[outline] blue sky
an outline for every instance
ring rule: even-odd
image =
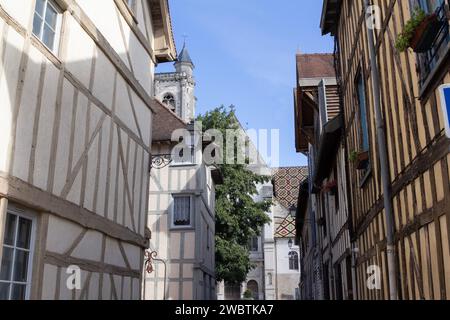
[[[236,105],[238,117],[243,125],[253,129],[280,129],[280,166],[306,165],[306,159],[295,152],[293,105],[293,89],[295,85],[295,54],[299,50],[303,53],[312,53],[333,52],[333,43],[330,37],[322,37],[319,29],[322,1],[313,0],[170,0],[171,11],[177,48],[181,49],[184,40],[183,35],[187,35],[187,46],[196,68],[194,72],[197,82],[196,95],[198,99],[197,115],[221,105]],[[172,64],[163,64],[158,67],[157,72],[172,71]]]

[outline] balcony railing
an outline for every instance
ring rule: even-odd
[[[448,0],[445,0],[436,10],[435,12],[438,17],[438,19],[442,22],[442,26],[432,44],[431,49],[424,53],[418,54],[419,65],[420,71],[420,81],[422,86],[427,80],[430,75],[436,67],[441,58],[444,56],[447,51],[450,40],[449,32],[448,13]]]

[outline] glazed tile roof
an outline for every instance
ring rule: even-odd
[[[308,167],[288,167],[286,168],[280,168],[276,169],[272,177],[273,184],[274,190],[274,196],[277,202],[288,210],[296,209],[297,204],[300,184],[308,177]]]
[[[289,214],[277,228],[275,233],[275,237],[278,238],[294,238],[296,235],[296,229],[295,218],[291,215]]]

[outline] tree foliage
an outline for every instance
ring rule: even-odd
[[[261,234],[262,227],[271,220],[266,213],[271,205],[271,201],[256,202],[252,197],[257,194],[257,186],[268,181],[270,177],[258,175],[247,169],[247,165],[234,163],[235,164],[218,164],[224,178],[224,183],[216,187],[216,273],[218,282],[223,280],[229,283],[239,283],[245,280],[247,274],[253,267],[249,258],[248,244],[252,238]],[[225,138],[227,129],[239,130],[240,126],[235,115],[235,110],[233,106],[226,108],[222,106],[198,117],[197,120],[203,122],[203,130],[214,129],[220,130]],[[227,144],[232,143],[236,153],[235,157],[237,158],[237,152],[246,152],[237,148],[237,140],[232,141],[224,141],[224,150],[228,149]]]

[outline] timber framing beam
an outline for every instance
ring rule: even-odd
[[[392,196],[394,197],[409,184],[419,177],[437,162],[446,157],[450,150],[450,140],[445,137],[446,136],[441,135],[434,144],[431,145],[420,154],[417,157],[397,178],[392,185]],[[372,222],[375,217],[384,209],[383,203],[383,199],[382,197],[377,200],[375,204],[368,213],[356,227],[356,235],[357,237],[361,236]]]
[[[86,33],[103,52],[111,62],[124,79],[133,89],[136,93],[143,101],[146,106],[154,113],[155,113],[150,103],[152,99],[117,53],[91,20],[75,1],[71,0],[58,0],[58,4],[64,9],[66,9],[85,31]],[[7,13],[4,8],[0,4],[0,16],[12,27],[20,34],[25,37],[27,34],[27,29]],[[60,67],[61,61],[59,58],[54,55],[47,49],[32,37],[32,43],[42,51],[47,51],[44,53],[55,66]]]
[[[45,263],[61,267],[68,267],[71,265],[77,265],[82,269],[90,272],[105,273],[135,278],[140,278],[140,270],[133,270],[126,268],[110,265],[102,262],[98,262],[75,258],[60,254],[47,251],[44,260]]]
[[[148,241],[142,236],[134,232],[107,219],[89,211],[72,203],[35,187],[17,178],[11,176],[3,172],[0,172],[0,197],[4,197],[11,201],[24,205],[37,211],[50,213],[57,216],[78,224],[86,228],[98,231],[119,240],[145,248],[148,248]]]

